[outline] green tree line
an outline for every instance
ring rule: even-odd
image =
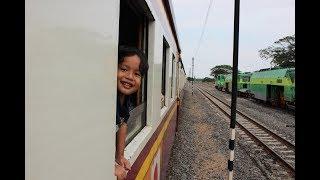
[[[293,36],[287,36],[278,40],[273,43],[273,45],[267,47],[267,48],[259,50],[259,55],[262,60],[266,60],[270,61],[271,65],[274,67],[287,68],[291,67],[295,67],[295,35],[291,35]],[[215,79],[218,74],[227,74],[232,73],[232,66],[228,65],[218,65],[210,69],[210,75],[215,77]],[[240,72],[239,69],[238,72]]]

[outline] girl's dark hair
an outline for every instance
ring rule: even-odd
[[[134,47],[124,46],[119,46],[118,51],[118,64],[121,64],[124,60],[125,57],[137,55],[140,59],[140,64],[139,69],[142,76],[144,76],[149,68],[147,60],[143,52],[140,50]]]

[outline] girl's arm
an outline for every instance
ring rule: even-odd
[[[127,132],[127,124],[125,123],[123,123],[119,125],[119,129],[116,134],[116,160],[119,160],[119,158],[124,156],[125,140]],[[119,164],[122,162],[118,162]]]
[[[115,164],[115,168],[114,175],[117,176],[117,180],[121,180],[126,178],[127,174],[127,171],[124,169],[125,168],[117,164]]]
[[[116,135],[116,160],[119,165],[123,166],[128,170],[132,169],[131,168],[130,162],[126,159],[124,157],[125,139],[126,139],[127,131],[127,125],[126,123],[122,123],[119,128]]]

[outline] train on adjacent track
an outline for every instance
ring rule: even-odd
[[[116,105],[117,87],[116,83],[118,48],[121,45],[133,46],[143,51],[148,59],[149,69],[135,97],[135,107],[130,113],[130,118],[128,122],[128,134],[126,139],[125,156],[133,166],[127,175],[127,179],[165,179],[168,163],[177,125],[178,111],[186,78],[171,0],[154,1],[150,0],[109,0],[105,1],[93,0],[89,2],[73,0],[69,1],[57,0],[53,1],[47,0],[41,1],[26,0],[26,139],[26,180],[42,179],[51,180],[58,179],[62,180],[69,179],[85,180],[114,179],[116,124]]]
[[[271,68],[269,69],[262,69],[258,71],[242,73],[238,73],[238,82],[237,84],[238,94],[246,97],[250,97],[257,100],[269,103],[275,106],[279,106],[283,108],[295,109],[295,68]],[[216,78],[215,84],[215,88],[221,91],[231,92],[232,74],[219,74]]]

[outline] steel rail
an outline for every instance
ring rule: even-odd
[[[290,171],[295,172],[295,168],[291,163],[287,162],[287,160],[272,148],[270,147],[262,140],[249,130],[243,125],[237,121],[236,123],[241,129],[252,137],[274,156],[290,170]],[[210,93],[206,92],[198,87],[197,88],[205,97],[219,108],[224,114],[230,118],[230,114],[227,112],[215,102],[206,94],[208,94],[212,97],[216,99],[223,104],[229,108],[231,108],[223,102],[212,95]],[[266,132],[275,139],[281,141],[279,142],[284,142],[287,141],[273,132],[269,130],[264,130],[268,128],[263,127],[265,126],[260,126],[258,125],[257,127]],[[293,151],[294,151],[294,146],[293,144],[287,148]],[[256,125],[256,121],[249,120],[249,122],[251,122]],[[249,117],[247,116],[242,116],[243,115],[239,113],[239,114],[246,119]],[[289,144],[291,143],[289,142],[288,142]],[[292,148],[293,146],[293,150]]]

